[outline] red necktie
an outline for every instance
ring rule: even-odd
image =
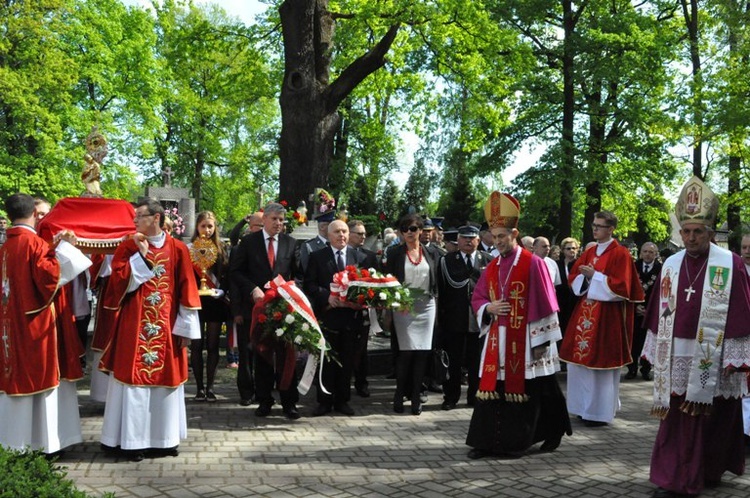
[[[269,264],[272,270],[274,268],[275,258],[275,253],[273,244],[274,242],[274,237],[269,237],[268,242],[268,258]]]

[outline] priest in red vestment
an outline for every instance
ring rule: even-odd
[[[104,306],[118,313],[114,333],[102,357],[101,366],[111,373],[103,423],[101,442],[107,451],[124,451],[133,461],[140,461],[146,456],[176,455],[180,440],[187,437],[187,428],[183,386],[188,377],[187,350],[190,340],[200,338],[199,319],[200,300],[191,260],[186,246],[163,231],[164,209],[156,200],[146,198],[135,207],[136,235],[119,245],[112,259],[110,276]]]
[[[718,487],[724,471],[743,475],[745,460],[741,399],[748,391],[746,371],[750,368],[750,330],[746,324],[750,312],[750,281],[740,257],[712,243],[719,202],[709,188],[698,177],[693,177],[683,188],[675,208],[685,249],[666,260],[650,300],[645,321],[648,332],[642,356],[653,364],[654,386],[652,414],[661,419],[651,459],[650,481],[658,486],[652,496],[659,497],[697,495],[706,487]]]
[[[558,307],[554,288],[545,262],[517,244],[517,226],[520,209],[518,201],[510,195],[493,192],[485,206],[485,213],[499,256],[488,265],[477,283],[471,300],[484,342],[480,363],[480,382],[466,443],[473,448],[467,456],[474,459],[493,454],[519,456],[536,442],[543,441],[540,451],[554,451],[560,444],[563,434],[572,434],[564,397],[557,381],[556,374],[560,367],[556,343],[562,337],[557,316]]]
[[[586,250],[574,265],[569,274],[568,281],[574,293],[581,298],[577,303],[570,318],[560,351],[560,358],[568,363],[567,404],[569,413],[579,416],[586,426],[602,426],[612,422],[620,406],[619,397],[620,369],[632,362],[631,353],[635,304],[644,300],[643,289],[632,257],[628,249],[618,243],[612,236],[617,226],[617,217],[610,211],[595,213],[592,225],[596,245]]]
[[[74,324],[64,330],[57,328],[55,302],[61,288],[92,264],[75,246],[75,234],[65,231],[55,236],[53,247],[37,235],[35,228],[37,219],[34,198],[25,194],[14,194],[6,200],[5,207],[13,226],[7,230],[7,241],[0,250],[0,280],[2,284],[2,303],[0,307],[0,418],[0,445],[19,450],[27,447],[50,454],[82,441],[75,378],[80,377],[80,364],[78,356],[81,350]]]

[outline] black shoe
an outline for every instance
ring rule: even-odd
[[[627,380],[631,380],[636,378],[637,374],[637,370],[629,370],[625,375],[625,377],[623,377]]]
[[[120,446],[114,447],[106,445],[102,443],[100,443],[100,447],[106,455],[113,456],[117,456],[123,453]]]
[[[552,452],[559,447],[561,442],[562,436],[561,434],[559,437],[552,439],[547,440],[541,445],[540,450],[542,452]]]
[[[260,417],[267,417],[271,412],[272,403],[270,403],[264,402],[266,403],[261,403],[259,407],[255,410],[255,416]]]
[[[676,498],[682,495],[679,494],[660,487],[655,490],[654,491],[651,496],[654,498]]]
[[[65,454],[65,450],[57,450],[59,451],[44,454],[45,459],[50,462],[53,462],[58,460],[64,456]]]
[[[334,409],[338,412],[348,416],[351,416],[355,414],[355,412],[353,408],[347,403],[345,402],[341,402],[343,403],[338,403],[334,405]]]
[[[321,416],[331,412],[331,406],[326,404],[321,403],[316,406],[312,413],[312,416],[315,417]]]
[[[397,413],[404,413],[404,407],[403,402],[394,402],[393,407],[394,412]]]
[[[467,455],[469,459],[480,459],[489,455],[489,452],[479,449],[475,448],[471,450],[470,450]]]
[[[126,457],[132,462],[138,462],[142,461],[145,457],[145,450],[124,450],[123,452]]]
[[[587,427],[601,427],[606,426],[609,424],[608,423],[601,421],[595,421],[584,419],[582,419],[583,424]]]
[[[287,418],[291,420],[296,420],[300,418],[301,416],[299,412],[295,406],[292,406],[288,408],[283,410],[284,413],[286,417]]]
[[[242,406],[250,406],[252,403],[252,399],[241,399],[239,403]]]
[[[369,390],[368,386],[364,386],[360,387],[356,387],[356,393],[361,397],[365,398],[370,397],[371,394]]]
[[[704,485],[706,488],[713,489],[719,487],[721,483],[721,479],[710,479],[706,478],[705,480],[704,478]]]
[[[143,453],[150,458],[175,457],[179,456],[179,451],[178,446],[168,448],[152,448]]]
[[[455,403],[451,403],[447,401],[444,401],[441,406],[442,410],[449,411],[454,409],[457,407]]]
[[[417,405],[412,404],[411,409],[411,414],[417,416],[421,415],[422,411],[421,405],[417,404]]]
[[[641,373],[642,379],[648,381],[652,381],[653,379],[653,373],[649,370],[646,371],[642,370],[641,369]]]
[[[193,399],[194,401],[201,402],[206,401],[206,394],[201,388],[196,394]]]
[[[217,398],[215,394],[212,390],[208,390],[206,393],[205,397],[206,401],[210,403],[214,403],[217,402]]]

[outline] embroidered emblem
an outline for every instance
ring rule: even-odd
[[[713,289],[718,290],[724,290],[727,284],[726,274],[729,274],[729,268],[722,267],[718,266],[709,266],[709,272],[710,284]]]

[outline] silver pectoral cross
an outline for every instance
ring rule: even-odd
[[[692,295],[693,294],[696,292],[691,285],[691,286],[687,288],[684,290],[686,294],[686,302],[689,302]]]

